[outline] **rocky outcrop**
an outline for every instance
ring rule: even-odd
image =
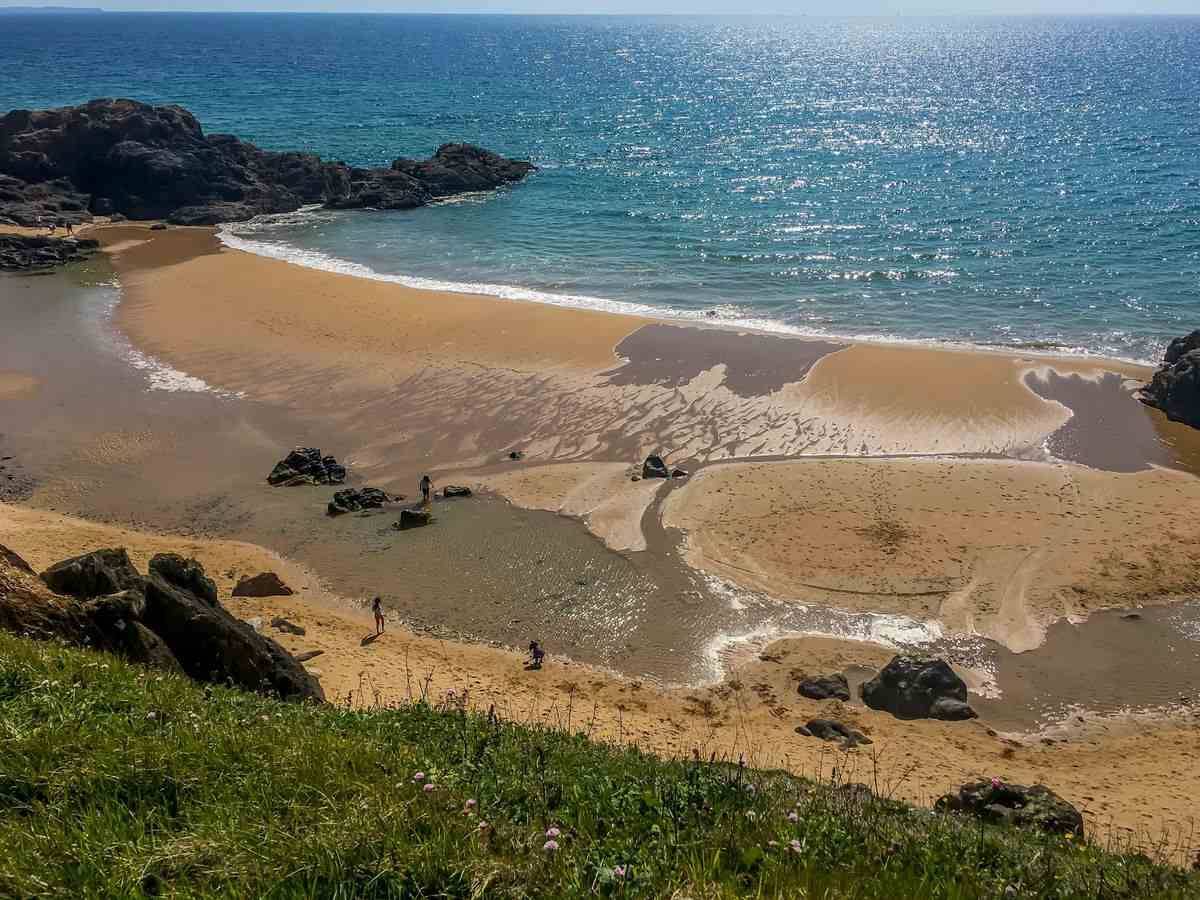
[[[30,564],[26,561],[21,556],[4,545],[0,544],[0,562],[28,575],[36,574]]]
[[[670,472],[664,461],[660,456],[652,454],[647,456],[643,464],[642,475],[643,479],[656,478],[670,478]]]
[[[472,497],[472,492],[471,488],[464,486],[448,485],[442,489],[443,498],[448,499]]]
[[[323,456],[318,448],[297,448],[289,453],[284,459],[277,463],[267,478],[268,483],[274,486],[283,486],[343,484],[346,478],[346,469],[332,456]]]
[[[334,516],[362,510],[381,508],[393,498],[385,492],[377,488],[368,487],[360,489],[347,489],[336,492],[327,505],[327,515]]]
[[[851,749],[860,745],[868,745],[873,742],[861,732],[851,728],[838,721],[825,719],[814,719],[807,722],[805,726],[799,726],[794,730],[798,735],[815,737],[826,741],[839,742],[844,749]]]
[[[198,562],[173,554],[160,554],[151,559],[145,585],[146,608],[143,623],[161,637],[189,676],[197,680],[218,683],[229,682],[248,689],[277,695],[285,699],[325,700],[319,682],[279,645],[228,613],[219,603],[215,586]]]
[[[967,813],[991,822],[1037,828],[1052,833],[1083,837],[1083,819],[1079,810],[1044,785],[1025,786],[1005,783],[996,779],[963,784],[956,792],[941,796],[935,806],[937,810]]]
[[[0,555],[0,628],[35,639],[60,640],[78,646],[111,652],[135,662],[184,673],[198,680],[226,683],[291,699],[324,699],[319,682],[280,646],[229,614],[218,602],[216,588],[199,563],[169,553],[152,558],[148,577],[139,575],[123,549],[105,549],[52,565],[39,579],[6,555]]]
[[[95,551],[56,563],[41,574],[42,581],[55,593],[78,598],[91,598],[120,593],[141,587],[142,579],[123,548],[109,548]]]
[[[294,591],[282,581],[275,572],[264,572],[254,576],[244,576],[237,582],[230,595],[234,597],[241,597],[258,598],[293,595]]]
[[[812,700],[825,700],[834,699],[846,702],[850,700],[849,684],[846,678],[841,672],[828,675],[807,677],[800,681],[798,691],[800,695]]]
[[[1140,397],[1145,403],[1160,409],[1171,419],[1200,429],[1200,328],[1171,342],[1165,354],[1163,363],[1155,373],[1150,383],[1141,390]]]
[[[138,219],[166,219],[176,224],[206,225],[247,219],[259,214],[291,212],[307,204],[322,203],[335,208],[410,209],[450,195],[491,189],[523,178],[536,167],[466,144],[444,144],[429,160],[396,159],[388,169],[363,169],[324,160],[311,153],[266,151],[229,134],[206,135],[193,114],[179,106],[152,106],[129,99],[100,99],[78,106],[36,111],[14,110],[0,119],[0,221],[32,226],[47,216],[75,222],[115,213]]]
[[[298,636],[303,636],[307,633],[303,627],[295,624],[283,617],[276,617],[271,620],[270,626],[281,632]]]
[[[44,236],[28,236],[0,234],[0,271],[34,271],[48,269],[70,262],[83,260],[98,249],[99,242],[91,239],[59,238]]]
[[[944,660],[912,656],[896,656],[874,678],[861,685],[861,696],[865,704],[872,708],[889,712],[901,719],[936,718],[951,720],[973,718],[977,715],[967,703],[967,687]]]

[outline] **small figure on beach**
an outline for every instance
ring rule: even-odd
[[[422,477],[419,483],[421,493],[425,504],[429,504],[433,488],[433,482],[429,475],[425,473]]]
[[[57,226],[57,222],[54,218],[50,218],[45,222],[49,234],[54,234],[56,230]]]
[[[372,605],[377,635],[383,633],[385,629],[385,622],[381,599],[382,598],[378,596],[374,598]]]
[[[529,661],[527,669],[540,670],[545,656],[545,652],[540,646],[538,641],[531,641],[529,645]]]
[[[69,221],[64,221],[63,225],[68,235],[73,235],[73,224]]]

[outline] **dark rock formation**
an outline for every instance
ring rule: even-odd
[[[275,572],[265,572],[254,576],[243,576],[234,587],[231,593],[232,597],[247,597],[256,598],[293,595],[294,591],[283,582]]]
[[[472,490],[468,487],[462,486],[448,485],[442,489],[442,494],[445,499],[463,498],[472,496]]]
[[[664,461],[660,456],[651,454],[647,457],[643,463],[642,478],[670,478],[670,473]]]
[[[850,700],[849,686],[846,678],[841,672],[829,675],[808,677],[802,680],[799,685],[799,691],[800,695],[813,700],[821,700],[834,699],[846,702]]]
[[[322,655],[326,651],[320,650],[313,650],[311,651],[306,651],[295,655],[296,661],[302,663],[307,662]]]
[[[123,548],[98,550],[56,563],[40,575],[41,579],[50,589],[59,594],[79,598],[92,598],[141,588],[142,579]]]
[[[277,630],[286,633],[298,636],[305,636],[306,630],[302,627],[297,625],[282,617],[274,617],[271,622],[271,626]]]
[[[430,524],[432,517],[429,511],[419,508],[410,508],[401,510],[400,519],[392,526],[398,530],[408,530],[414,528],[422,527]]]
[[[108,651],[140,663],[186,674],[196,680],[223,682],[292,699],[324,699],[319,683],[281,647],[231,615],[218,603],[216,587],[198,562],[170,554],[153,557],[148,577],[139,576],[122,548],[98,551],[58,563],[37,579],[18,561],[0,554],[0,628],[36,639],[59,640],[79,646]]]
[[[21,556],[4,545],[0,544],[0,561],[26,574],[32,575],[35,574],[33,568]]]
[[[671,478],[688,478],[690,473],[686,470],[678,467],[671,470]]]
[[[297,448],[289,453],[284,459],[277,463],[267,479],[269,484],[276,486],[287,486],[329,484],[343,484],[346,477],[346,468],[339,464],[333,456],[323,456],[318,448]]]
[[[812,719],[803,726],[795,728],[796,733],[806,736],[812,736],[822,740],[841,742],[843,749],[851,749],[859,745],[868,745],[873,742],[859,731],[852,729],[840,722],[826,719]]]
[[[514,461],[518,461],[524,458],[524,452],[519,450],[513,450],[508,453],[508,459]]]
[[[946,794],[937,801],[935,808],[942,811],[965,812],[991,822],[1038,828],[1051,833],[1083,836],[1083,819],[1081,813],[1071,804],[1043,785],[1026,786],[1006,783],[994,779],[964,784],[954,793]]]
[[[942,697],[934,701],[930,709],[930,718],[948,721],[961,721],[976,718],[978,713],[968,704],[964,701],[948,697]]]
[[[0,234],[0,271],[34,271],[47,269],[70,262],[82,260],[99,248],[99,242],[91,239],[58,238],[43,236],[28,236]]]
[[[228,681],[241,687],[290,699],[324,700],[319,682],[276,642],[258,633],[249,625],[235,618],[219,604],[215,586],[198,562],[173,554],[158,554],[151,561],[145,584],[146,607],[144,624],[161,637],[189,676],[197,680],[218,683]]]
[[[888,711],[900,719],[937,718],[959,719],[976,717],[974,711],[967,704],[967,687],[944,660],[909,656],[896,656],[872,679],[864,683],[861,688],[862,700],[871,708]],[[957,701],[960,705],[938,703],[943,700]]]
[[[316,202],[337,208],[409,209],[449,195],[491,189],[521,179],[536,168],[529,163],[511,160],[466,144],[445,144],[427,161],[396,159],[388,169],[360,169],[305,153],[264,151],[231,135],[206,135],[192,113],[178,106],[153,106],[126,99],[98,99],[79,106],[37,111],[15,110],[0,118],[0,191],[0,218],[31,226],[44,216],[82,221],[94,214],[120,214],[137,219],[165,219],[176,224],[205,225],[248,219],[257,214],[288,212]]]
[[[380,508],[393,499],[385,492],[379,489],[370,487],[359,489],[347,489],[336,492],[327,507],[327,515],[334,516],[357,511]]]
[[[1155,373],[1150,383],[1144,387],[1140,395],[1142,401],[1161,410],[1171,419],[1200,429],[1200,328],[1171,342],[1165,354],[1163,363]]]

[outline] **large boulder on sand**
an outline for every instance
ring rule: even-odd
[[[429,511],[419,508],[408,508],[401,511],[399,520],[393,524],[393,528],[400,530],[406,530],[426,526],[432,521],[432,517]]]
[[[243,576],[234,587],[231,593],[232,597],[242,597],[257,598],[293,595],[293,590],[282,581],[275,572],[264,572],[254,576]]]
[[[799,694],[809,699],[818,700],[836,699],[845,702],[850,700],[849,684],[844,674],[838,673],[806,677],[800,682],[798,689]]]
[[[1144,387],[1140,395],[1143,402],[1161,409],[1170,419],[1200,428],[1200,328],[1189,334],[1175,339],[1170,343],[1164,357],[1164,362],[1155,373],[1150,383]]]
[[[124,548],[109,548],[98,550],[56,563],[41,574],[42,581],[56,593],[79,598],[88,598],[117,593],[141,586],[142,578],[131,562]]]
[[[322,456],[319,448],[297,448],[290,452],[284,459],[277,463],[267,478],[269,484],[276,486],[319,485],[345,483],[346,469],[332,456]]]
[[[651,454],[647,456],[643,464],[642,475],[643,479],[656,478],[670,478],[670,472],[665,462],[660,455]]]
[[[860,745],[868,745],[873,742],[861,732],[851,728],[838,721],[825,719],[814,719],[807,722],[805,726],[795,728],[796,733],[806,736],[811,736],[827,741],[840,742],[843,748],[848,750]]]
[[[1069,834],[1079,837],[1083,836],[1083,818],[1078,809],[1043,785],[1026,786],[1006,783],[996,779],[963,784],[956,792],[941,796],[934,807],[939,810],[968,813],[986,821],[1036,828],[1056,834]]]
[[[861,685],[862,700],[871,708],[887,711],[902,719],[937,718],[952,720],[976,717],[975,711],[967,705],[967,687],[944,660],[914,656],[895,656],[874,678]]]
[[[189,676],[197,680],[219,683],[227,681],[250,690],[276,694],[285,699],[325,700],[319,682],[277,643],[231,615],[219,604],[215,585],[197,561],[174,554],[159,554],[152,559],[146,582],[146,605],[144,623],[164,641]]]

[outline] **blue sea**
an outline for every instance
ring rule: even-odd
[[[1200,17],[863,19],[535,17],[109,13],[97,16],[5,17],[0,22],[0,110],[77,103],[101,95],[187,105],[211,132],[233,132],[268,148],[303,148],[358,164],[382,165],[399,155],[426,156],[442,142],[464,140],[536,162],[541,171],[520,187],[408,213],[307,211],[226,230],[229,243],[303,263],[383,278],[569,304],[722,320],[795,333],[970,343],[1156,359],[1168,337],[1200,325]]]

